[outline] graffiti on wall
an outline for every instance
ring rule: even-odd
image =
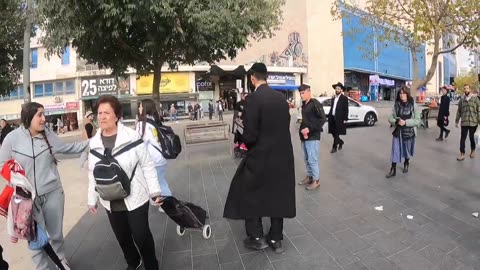
[[[286,66],[306,67],[308,64],[308,58],[307,54],[302,50],[304,50],[303,45],[301,41],[300,33],[296,32],[291,32],[288,37],[288,44],[282,52],[274,51],[267,56],[264,55],[260,57],[260,60],[264,60],[266,58],[270,61],[269,65],[278,66],[283,66],[288,67]]]

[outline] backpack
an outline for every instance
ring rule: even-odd
[[[174,133],[173,129],[169,126],[161,125],[160,126],[151,119],[147,119],[147,122],[154,126],[157,131],[158,135],[158,139],[161,146],[161,150],[155,146],[154,147],[162,154],[165,159],[174,159],[180,154],[182,149],[180,137]]]
[[[93,174],[96,184],[95,189],[101,198],[107,201],[111,201],[123,199],[130,195],[130,184],[135,174],[138,163],[136,164],[130,177],[126,173],[121,167],[115,157],[120,155],[143,143],[143,139],[141,139],[129,144],[114,154],[111,153],[111,149],[105,149],[104,155],[92,149],[89,152],[101,160],[94,165]]]

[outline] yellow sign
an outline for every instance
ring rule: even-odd
[[[161,77],[160,88],[160,94],[171,93],[190,93],[189,73],[181,72],[176,73],[162,73]],[[153,84],[153,73],[152,75],[144,76],[139,77],[136,81],[136,94],[152,94]]]

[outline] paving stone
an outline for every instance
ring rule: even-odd
[[[191,270],[192,268],[192,256],[191,251],[185,251],[183,252],[174,252],[165,254],[162,264],[162,269]]]
[[[365,235],[370,234],[380,229],[377,228],[377,227],[370,222],[363,218],[364,217],[357,216],[343,221],[348,227],[358,235],[361,236]]]
[[[387,233],[393,232],[401,227],[401,223],[396,222],[380,214],[373,214],[363,218],[368,221],[376,227]]]
[[[362,261],[358,261],[351,264],[344,266],[343,267],[344,270],[368,270],[370,269],[361,262]]]
[[[219,270],[220,268],[219,262],[216,254],[210,254],[212,255],[193,256],[193,270]]]
[[[244,269],[243,265],[241,261],[237,261],[235,262],[225,263],[220,265],[221,269],[222,270],[244,270]]]
[[[329,232],[333,234],[334,233],[340,231],[346,230],[348,228],[346,224],[338,218],[332,215],[328,215],[324,216],[321,216],[317,218],[318,222],[319,223]]]
[[[432,270],[436,269],[435,265],[433,264],[423,257],[419,255],[414,251],[410,249],[408,249],[390,258],[393,262],[397,264],[400,268],[404,270],[417,269],[428,270]]]
[[[259,252],[255,252],[247,254],[245,254],[241,256],[245,269],[258,270],[274,270],[274,269],[265,253],[266,252],[261,251]]]
[[[407,248],[408,246],[402,243],[395,238],[395,236],[390,235],[382,231],[378,231],[370,235],[363,237],[364,240],[371,245],[385,256],[387,257],[397,253]]]
[[[389,260],[385,257],[377,250],[373,248],[368,248],[370,249],[363,250],[356,254],[356,256],[360,258],[361,262],[367,266],[370,270],[387,270],[385,269],[394,270],[399,270],[400,268],[393,262]]]
[[[350,230],[346,230],[344,231],[338,232],[334,234],[334,237],[340,241],[352,254],[356,253],[362,250],[370,247],[370,245],[354,233],[354,232]]]
[[[223,264],[233,262],[240,261],[240,257],[237,248],[233,239],[234,238],[230,238],[223,240],[215,241],[215,243],[218,253],[218,258],[220,263]]]
[[[327,232],[317,221],[316,223],[308,224],[305,225],[306,230],[311,233],[311,235],[321,243],[327,240],[332,240],[336,241],[336,240],[331,233]]]
[[[310,270],[309,266],[305,258],[304,258],[300,256],[290,259],[273,262],[272,263],[275,270],[293,270],[291,269],[300,270]]]
[[[298,236],[305,235],[307,232],[303,225],[296,219],[285,219],[284,222],[284,233],[290,238]]]
[[[318,241],[313,237],[309,234],[308,234],[300,236],[291,238],[290,239],[292,243],[302,256],[307,256],[305,257],[313,256],[317,256],[320,254],[325,253],[325,251]]]

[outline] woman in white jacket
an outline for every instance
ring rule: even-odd
[[[97,211],[97,203],[99,199],[106,210],[112,229],[123,252],[128,265],[127,270],[139,269],[143,263],[146,270],[158,270],[158,262],[156,258],[154,240],[150,230],[148,217],[149,199],[153,200],[156,205],[160,206],[162,201],[160,185],[157,180],[156,170],[144,144],[140,144],[126,152],[115,157],[123,171],[129,176],[133,175],[130,185],[130,194],[123,199],[112,201],[102,200],[95,189],[96,183],[93,173],[94,168],[99,159],[90,153],[88,160],[89,168],[89,178],[88,201],[89,209],[95,215]],[[121,104],[116,97],[107,95],[98,99],[97,113],[100,130],[90,141],[90,149],[103,154],[108,148],[113,155],[128,145],[140,139],[138,133],[119,122],[122,112]]]
[[[157,172],[158,180],[162,191],[161,193],[162,197],[173,196],[166,179],[166,171],[167,161],[160,151],[162,150],[159,140],[158,132],[154,124],[159,126],[162,125],[158,112],[156,109],[154,101],[150,99],[145,99],[140,102],[139,109],[139,120],[136,126],[136,130],[143,140],[152,159]],[[161,207],[158,210],[163,211]]]

